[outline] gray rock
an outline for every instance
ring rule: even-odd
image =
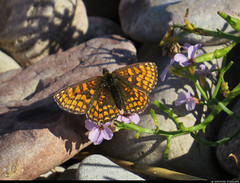
[[[32,1],[26,0],[19,1],[11,0],[2,0],[0,8],[0,17],[2,17],[0,24],[0,47],[16,60],[21,66],[26,66],[36,62],[48,55],[57,52],[62,48],[66,49],[69,41],[73,44],[79,41],[83,35],[87,32],[88,26],[88,21],[84,4],[81,0],[77,1],[55,0],[38,1],[36,0]]]
[[[76,173],[78,169],[80,163],[76,163],[70,166],[62,173],[60,175],[58,178],[58,180],[76,180]]]
[[[123,33],[120,26],[118,24],[111,20],[106,18],[94,16],[90,16],[89,18],[88,16],[89,22],[89,27],[87,32],[85,36],[84,36],[86,40],[88,40],[94,38],[108,35],[113,34],[115,34],[123,36]]]
[[[88,16],[90,17],[93,16],[103,17],[114,21],[117,22],[119,21],[119,17],[118,12],[119,4],[120,0],[108,1],[110,0],[100,0],[102,1],[96,0],[83,0],[84,3],[86,7]]]
[[[131,0],[121,0],[119,7],[119,12],[121,24],[124,33],[131,37],[133,39],[142,42],[150,42],[155,43],[160,42],[163,36],[169,29],[173,24],[180,24],[184,25],[184,16],[187,8],[189,8],[190,12],[188,16],[188,21],[194,24],[198,27],[213,30],[219,29],[225,32],[229,32],[233,30],[219,15],[218,17],[217,11],[221,11],[225,13],[229,14],[237,18],[239,17],[239,11],[240,1],[236,0],[229,1],[219,0],[221,1],[211,0],[197,0],[199,1],[191,0],[146,0],[139,1]],[[212,37],[203,36],[191,34],[186,35],[188,36],[184,36],[183,42],[196,43],[216,43],[216,40],[212,40]]]
[[[217,147],[216,150],[217,160],[218,158],[219,163],[223,168],[223,169],[231,175],[235,177],[239,177],[240,170],[237,166],[235,161],[233,157],[228,157],[231,153],[235,155],[238,161],[238,165],[239,167],[240,157],[240,134],[239,134],[233,139],[227,143]],[[214,127],[217,132],[216,135],[216,140],[219,140],[223,138],[231,136],[233,133],[240,129],[240,125],[239,120],[234,119],[234,118],[229,116],[225,113],[221,113],[223,114],[217,119],[217,123]],[[240,69],[239,56],[239,52],[240,46],[236,45],[227,56],[228,60],[234,61],[234,63],[230,69],[228,70],[224,76],[225,81],[227,81],[229,86],[229,89],[232,90],[235,86],[239,84],[240,80],[239,73]],[[232,101],[228,106],[228,108],[235,112],[239,117],[240,111],[240,102],[238,98],[238,97]]]
[[[144,180],[144,179],[122,168],[105,157],[101,155],[91,155],[84,159],[80,164],[76,173],[76,179],[79,180]]]
[[[218,160],[220,164],[224,169],[224,170],[230,174],[235,177],[238,177],[240,171],[238,167],[239,166],[240,156],[240,135],[239,133],[236,137],[227,143],[219,146],[216,149],[216,153]],[[219,131],[218,138],[219,140],[224,138],[233,135],[233,133],[240,129],[240,125],[239,120],[236,119],[229,116],[228,116],[224,122],[221,126]],[[237,102],[232,110],[234,112],[238,115],[240,114],[240,100],[237,101],[239,102]],[[235,155],[238,161],[238,166],[233,158],[234,157],[228,157],[231,153]]]
[[[66,169],[60,166],[58,166],[41,175],[36,179],[34,180],[54,180],[58,179],[58,178],[65,170]]]

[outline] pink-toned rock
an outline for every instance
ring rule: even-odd
[[[4,50],[18,62],[22,66],[26,66],[36,62],[48,55],[54,53],[60,49],[58,48],[68,48],[67,44],[73,45],[73,43],[78,43],[86,32],[88,28],[88,21],[84,4],[81,0],[77,1],[69,0],[71,1],[61,0],[51,0],[41,1],[35,0],[31,1],[27,0],[18,1],[14,0],[2,0],[0,8],[0,15],[1,19],[0,24],[0,48]]]
[[[93,39],[69,50],[58,54],[49,56],[30,66],[24,69],[17,69],[0,74],[0,95],[1,93],[0,102],[0,163],[0,180],[31,180],[37,178],[40,174],[44,173],[67,160],[73,156],[78,152],[90,144],[86,135],[87,131],[84,126],[85,115],[76,115],[65,112],[59,108],[53,99],[53,94],[63,87],[93,76],[100,75],[103,67],[107,68],[112,71],[120,67],[124,66],[126,62],[130,63],[136,60],[136,51],[131,42],[117,35],[108,37]]]

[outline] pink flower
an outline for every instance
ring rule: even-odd
[[[100,125],[102,126],[99,126],[95,123],[94,123],[87,119],[86,121],[85,119],[85,126],[89,131],[90,129],[90,132],[88,138],[88,139],[94,143],[94,145],[99,145],[104,140],[102,139],[111,140],[113,136],[113,132],[107,127],[111,124],[110,122],[103,124]]]
[[[188,57],[185,56],[185,55],[178,53],[174,56],[174,60],[179,63],[182,67],[185,67],[190,65],[194,63],[194,58],[196,57],[196,53],[197,51],[201,46],[201,44],[192,45],[188,44],[185,44],[185,46],[183,46],[183,49],[187,50],[188,54]]]
[[[214,68],[215,70],[215,65],[211,65],[213,66],[209,69],[208,70],[204,64],[202,64],[198,67],[201,69],[196,69],[196,70],[199,74],[203,76],[207,76]]]
[[[197,50],[201,47],[201,44],[191,45],[187,43],[185,43],[184,46],[181,47],[188,52],[188,57],[187,57],[184,55],[179,53],[175,54],[175,55],[171,60],[169,64],[164,70],[160,76],[162,82],[163,81],[164,81],[166,77],[168,71],[171,66],[175,61],[179,63],[181,65],[179,66],[185,67],[190,65],[194,63],[193,59],[197,56],[199,55],[196,55]]]
[[[119,115],[117,119],[117,121],[123,122],[126,123],[131,123],[131,121],[136,124],[138,124],[140,120],[140,118],[138,114],[125,114],[123,115]]]
[[[166,75],[169,69],[174,62],[174,58],[173,57],[170,61],[169,65],[167,65],[167,66],[164,70],[160,76],[162,82],[163,81],[164,81],[166,77]]]
[[[189,112],[190,111],[194,109],[196,104],[194,99],[191,95],[189,89],[187,94],[184,92],[180,92],[176,101],[175,100],[175,104],[176,106],[186,103],[186,108]]]

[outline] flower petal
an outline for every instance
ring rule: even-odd
[[[180,92],[176,101],[175,102],[176,107],[177,106],[182,104],[186,102],[187,98],[186,93],[184,92]]]
[[[185,67],[191,64],[189,63],[191,62],[189,62],[187,57],[185,55],[181,54],[177,54],[174,56],[174,60],[177,62],[179,62],[179,65],[183,67]]]
[[[128,117],[122,116],[122,121],[125,123],[131,123],[131,121]]]
[[[103,139],[104,138],[98,138],[97,141],[93,142],[95,144],[93,145],[98,145],[102,143]]]
[[[184,62],[188,61],[188,59],[185,55],[178,53],[174,56],[174,60],[177,62],[181,62],[179,63]]]
[[[103,138],[107,140],[111,140],[113,136],[113,132],[107,127],[105,127],[104,130],[101,131],[102,135]]]
[[[93,130],[91,129],[98,127],[96,123],[91,122],[90,120],[86,119],[85,122],[85,128],[89,130]]]
[[[196,44],[194,45],[195,49],[197,49],[198,50],[202,45],[203,44]]]
[[[111,122],[106,122],[108,123],[103,124],[104,128],[109,126],[110,124],[111,126]]]
[[[190,90],[189,89],[186,95],[187,99],[188,99],[192,98]]]
[[[189,59],[193,59],[195,56],[197,51],[201,46],[201,44],[197,44],[189,46],[188,51],[188,57]]]
[[[97,127],[95,127],[95,128],[91,130],[88,136],[88,139],[94,143],[99,141],[99,138],[101,134],[101,130]]]
[[[201,70],[205,70],[206,68],[207,67],[203,64],[202,64],[199,66]]]
[[[163,81],[164,81],[166,77],[166,75],[171,65],[175,62],[174,58],[173,57],[170,61],[169,65],[167,65],[160,76],[162,82]]]
[[[116,120],[122,122],[123,122],[122,119],[122,115],[119,115]]]
[[[169,69],[169,67],[170,69],[169,64],[163,71],[161,75],[160,74],[161,81],[165,81],[166,76]]]
[[[202,64],[198,67],[201,69],[196,69],[196,70],[200,75],[205,76],[210,73],[210,69],[209,71],[204,64]]]
[[[191,63],[189,61],[185,61],[183,62],[179,62],[179,65],[183,67],[189,66]]]
[[[194,110],[194,109],[196,105],[195,101],[193,100],[195,99],[190,98],[192,99],[188,99],[186,103],[186,109],[189,111]]]
[[[180,46],[185,50],[187,51],[188,49],[191,45],[192,44],[186,43],[185,42],[183,46]]]
[[[191,45],[188,49],[188,59],[193,59],[195,54],[196,54],[197,49],[195,49],[195,47]]]
[[[140,120],[140,118],[138,114],[134,114],[128,117],[130,118],[130,119],[133,123],[138,124]]]

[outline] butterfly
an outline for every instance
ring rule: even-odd
[[[59,106],[63,109],[71,113],[78,114],[86,114],[86,116],[90,121],[98,123],[104,123],[112,121],[117,118],[120,114],[124,113],[129,114],[140,113],[144,111],[147,106],[149,102],[149,94],[154,88],[157,82],[157,66],[152,62],[146,62],[142,63],[138,63],[126,66],[115,70],[111,74],[105,67],[102,72],[103,76],[98,76],[87,79],[74,84],[70,86],[64,88],[59,91],[54,95],[54,99]]]

